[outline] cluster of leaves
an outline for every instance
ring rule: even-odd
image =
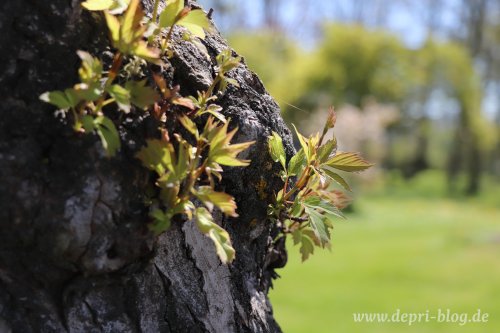
[[[280,175],[284,183],[283,188],[277,193],[274,204],[269,206],[269,216],[280,225],[283,233],[279,236],[291,233],[295,245],[301,244],[300,251],[302,255],[302,260],[306,260],[314,251],[314,246],[330,248],[330,231],[333,227],[334,218],[343,218],[341,211],[348,203],[348,198],[343,192],[333,189],[331,185],[335,183],[341,186],[347,191],[351,190],[348,184],[337,171],[355,172],[362,171],[372,166],[356,153],[342,152],[337,152],[337,142],[335,137],[324,142],[327,132],[335,126],[336,118],[335,112],[331,109],[321,135],[318,133],[307,138],[302,135],[295,129],[301,148],[287,163],[286,156],[281,137],[275,131],[268,139],[270,155],[275,162],[280,162],[282,169]],[[289,182],[293,176],[297,181],[289,188]]]
[[[156,173],[157,196],[148,200],[152,220],[151,229],[157,234],[166,231],[175,215],[194,218],[200,231],[212,239],[222,263],[232,262],[235,255],[228,233],[213,221],[211,213],[215,207],[228,216],[237,216],[235,199],[226,193],[215,191],[215,178],[221,179],[222,166],[247,166],[250,161],[238,159],[237,155],[250,146],[253,142],[234,144],[229,143],[238,129],[228,130],[229,121],[219,112],[223,109],[215,103],[216,97],[213,92],[225,90],[228,84],[238,85],[236,81],[227,77],[227,72],[239,65],[241,59],[233,56],[228,49],[217,56],[216,76],[207,91],[198,93],[198,97],[178,95],[179,87],[169,88],[169,84],[159,75],[153,74],[155,87],[146,85],[146,79],[136,79],[142,65],[148,63],[163,65],[162,55],[173,56],[169,42],[175,25],[185,28],[184,39],[196,43],[196,38],[205,39],[205,30],[210,28],[210,21],[202,10],[185,7],[184,0],[168,0],[165,9],[158,14],[159,0],[155,0],[152,20],[145,17],[139,0],[86,0],[81,6],[92,11],[103,11],[109,31],[110,40],[115,52],[110,68],[106,73],[99,59],[83,51],[77,51],[82,63],[79,73],[81,82],[63,91],[53,91],[42,94],[39,98],[74,116],[74,131],[85,133],[97,133],[108,155],[113,157],[120,148],[119,134],[114,122],[105,113],[104,107],[114,103],[121,112],[130,113],[132,106],[149,111],[160,123],[165,122],[168,113],[170,119],[186,129],[190,136],[188,140],[178,133],[173,133],[173,140],[164,125],[160,127],[161,139],[147,139],[147,144],[136,155],[145,167]],[[203,129],[199,130],[195,119],[205,120]],[[194,200],[201,202],[204,206],[196,208]],[[122,78],[127,78],[122,82],[114,83]],[[181,106],[174,110],[173,105]]]

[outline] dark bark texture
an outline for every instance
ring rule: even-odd
[[[287,257],[282,245],[273,247],[272,240],[278,229],[266,219],[266,206],[281,183],[267,151],[266,138],[273,130],[283,136],[288,154],[293,152],[290,134],[283,122],[277,105],[268,94],[257,76],[243,64],[229,74],[239,82],[240,88],[231,87],[219,97],[224,113],[239,130],[234,142],[255,140],[256,144],[241,157],[253,160],[248,168],[227,168],[218,187],[234,196],[238,204],[239,218],[216,217],[217,222],[229,231],[236,251],[236,259],[231,265],[222,265],[216,255],[211,241],[200,233],[191,221],[174,221],[172,227],[160,237],[155,237],[147,230],[148,210],[143,203],[145,190],[154,180],[133,156],[147,138],[155,135],[156,125],[148,114],[137,110],[126,116],[112,115],[121,133],[122,149],[115,158],[106,158],[97,135],[80,135],[72,131],[70,121],[55,115],[53,107],[38,100],[38,96],[45,91],[66,88],[76,83],[79,60],[75,51],[82,48],[109,62],[107,31],[101,15],[83,11],[78,0],[8,0],[0,2],[0,224],[0,332],[279,332],[267,295],[276,268],[284,265]],[[174,84],[179,84],[183,95],[206,89],[214,76],[215,56],[228,46],[218,33],[210,33],[204,42],[211,56],[210,61],[194,46],[182,40],[177,32],[175,55],[161,72]],[[152,1],[144,1],[145,12],[151,13]]]

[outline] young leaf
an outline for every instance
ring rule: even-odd
[[[122,110],[126,113],[130,113],[130,93],[127,89],[117,84],[113,84],[115,85],[110,86],[107,90],[111,97],[113,97],[121,110]]]
[[[322,212],[329,216],[329,218],[333,218],[333,216],[339,217],[341,218],[345,217],[341,213],[336,206],[318,196],[308,196],[302,203],[305,208],[308,208],[313,210]]]
[[[165,9],[164,9],[160,15],[160,21],[159,25],[161,29],[162,28],[172,27],[176,22],[177,17],[184,7],[184,0],[174,0],[169,2]]]
[[[307,163],[307,160],[303,149],[301,148],[290,160],[288,164],[288,176],[292,176],[300,174],[305,167]]]
[[[103,147],[107,153],[110,157],[115,155],[116,151],[120,149],[120,140],[118,132],[113,122],[108,118],[104,116],[99,116],[94,119],[95,128],[101,140]]]
[[[308,162],[311,160],[311,151],[310,151],[308,143],[307,144],[306,140],[300,133],[297,129],[293,123],[292,125],[293,127],[299,140],[301,146],[304,152],[304,154]]]
[[[209,167],[213,167],[212,163],[217,163],[221,165],[232,166],[247,166],[250,161],[246,160],[241,160],[236,157],[239,153],[246,149],[254,143],[254,141],[235,144],[230,144],[230,142],[237,130],[237,127],[228,133],[227,134],[228,122],[222,126],[216,127],[210,132],[208,139],[210,144],[208,160]]]
[[[113,0],[88,0],[80,4],[89,11],[100,11],[108,9],[113,5],[115,1]]]
[[[321,168],[321,171],[327,176],[336,182],[348,191],[352,191],[351,187],[349,185],[340,175],[335,172],[330,168],[327,166],[325,166]]]
[[[107,12],[105,12],[105,17],[109,32],[110,32],[110,38],[114,47],[119,48],[120,40],[120,23],[117,17]]]
[[[306,235],[302,234],[300,242],[301,242],[300,252],[302,255],[302,262],[306,261],[308,259],[310,255],[314,253],[314,244],[312,240]]]
[[[201,39],[205,39],[205,34],[204,29],[208,29],[210,26],[210,22],[205,13],[200,9],[196,9],[190,11],[183,17],[177,22],[177,24],[183,26],[189,30],[192,34]]]
[[[135,156],[141,161],[143,165],[151,170],[156,171],[159,176],[163,175],[168,171],[173,171],[174,167],[173,162],[174,158],[171,151],[166,143],[163,141],[155,139],[149,139],[151,140],[146,140],[147,146],[142,148]]]
[[[367,169],[373,165],[364,160],[359,154],[355,153],[342,152],[337,154],[332,158],[325,162],[324,165],[340,170],[350,172],[362,171]]]
[[[196,124],[188,117],[184,115],[183,115],[178,118],[181,123],[186,130],[187,130],[192,134],[198,139],[199,135],[199,133]]]
[[[67,109],[75,106],[76,104],[73,103],[63,91],[54,91],[50,92],[46,92],[39,96],[40,100],[52,104],[56,106],[60,109]]]
[[[337,142],[335,138],[331,140],[329,140],[318,149],[318,158],[321,164],[327,161],[331,156],[331,155],[335,154],[337,146]]]
[[[202,201],[207,207],[211,212],[214,205],[218,207],[223,213],[229,216],[236,217],[239,215],[235,212],[237,207],[233,197],[227,193],[214,191],[210,186],[200,186],[199,188],[193,191],[196,197]]]
[[[154,104],[155,102],[159,100],[159,96],[154,89],[146,85],[146,80],[142,80],[140,81],[128,81],[125,85],[125,89],[130,92],[130,99],[132,103],[140,108],[145,109],[150,106]]]
[[[270,155],[274,162],[280,162],[284,170],[286,170],[286,156],[282,140],[278,133],[277,133],[273,131],[271,136],[268,137],[268,143]]]
[[[162,210],[158,209],[154,209],[149,215],[153,218],[153,223],[150,227],[150,228],[154,233],[155,235],[159,235],[165,231],[170,227],[172,215],[164,212]]]
[[[216,252],[223,264],[229,263],[233,261],[235,256],[235,251],[231,243],[229,235],[226,231],[214,222],[212,217],[209,211],[205,207],[201,207],[196,209],[195,213],[195,217],[196,223],[200,231],[205,234],[209,236],[213,241],[216,248]]]
[[[316,210],[309,207],[305,206],[305,212],[308,216],[311,227],[313,230],[315,235],[318,239],[323,247],[330,242],[330,236],[327,225],[324,223],[325,217]]]
[[[87,52],[78,49],[77,53],[81,60],[82,60],[82,64],[78,72],[81,80],[81,82],[91,85],[99,82],[101,78],[103,68],[101,62],[96,58],[92,56]]]

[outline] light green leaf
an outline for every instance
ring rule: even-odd
[[[88,0],[80,4],[84,7],[84,8],[90,11],[100,11],[108,9],[114,4],[114,0]]]
[[[117,130],[113,122],[108,118],[104,116],[99,116],[94,119],[95,128],[101,140],[103,147],[106,151],[109,156],[114,156],[119,149],[121,145],[119,135]]]
[[[229,235],[226,231],[214,222],[212,217],[209,211],[205,207],[201,207],[196,209],[195,213],[195,217],[196,223],[200,231],[205,234],[209,236],[212,240],[216,248],[216,252],[223,264],[229,263],[233,261],[235,256],[235,251],[231,243]]]
[[[65,92],[61,91],[53,91],[51,92],[46,92],[42,94],[39,98],[43,101],[52,104],[56,106],[60,109],[67,109],[75,106],[76,105],[73,101],[69,100]]]
[[[113,4],[109,9],[109,13],[114,15],[118,15],[123,13],[127,9],[130,2],[130,0],[114,0],[113,3]]]
[[[321,171],[344,188],[349,191],[352,191],[351,187],[349,185],[340,175],[333,171],[330,167],[326,166],[325,166],[321,168]]]
[[[120,31],[120,40],[123,44],[128,45],[132,44],[135,39],[135,31],[134,31],[137,26],[140,19],[142,15],[138,15],[141,9],[139,8],[140,4],[140,0],[131,0],[127,10],[124,15],[121,26]]]
[[[132,53],[138,57],[143,59],[151,63],[159,65],[161,64],[161,60],[160,58],[161,52],[159,49],[155,48],[148,47],[147,43],[144,41],[137,41],[133,47],[132,46],[131,53]]]
[[[204,29],[208,29],[210,26],[210,22],[208,18],[204,12],[200,9],[196,9],[190,11],[183,17],[179,20],[177,24],[183,26],[189,30],[192,34],[202,39],[205,39],[205,34]]]
[[[149,214],[153,219],[153,223],[154,224],[150,225],[150,230],[151,230],[157,235],[161,234],[169,228],[171,224],[171,220],[172,216],[171,214],[166,213],[159,209],[155,209]]]
[[[150,106],[159,100],[159,96],[157,92],[152,88],[146,85],[146,80],[139,81],[128,81],[125,85],[125,89],[130,92],[130,100],[132,103],[140,108],[144,109]]]
[[[171,0],[166,7],[161,13],[160,16],[160,20],[159,24],[160,28],[163,28],[172,27],[176,22],[177,17],[184,7],[184,0]]]
[[[147,146],[142,148],[135,156],[141,161],[143,165],[151,170],[156,171],[159,176],[164,175],[168,170],[172,172],[174,171],[173,158],[172,153],[168,147],[166,142],[156,139],[149,139],[151,140],[146,140]]]
[[[325,162],[324,165],[340,170],[351,172],[362,171],[367,169],[373,165],[364,160],[358,153],[341,152],[337,154],[332,158]]]
[[[306,140],[300,133],[297,129],[293,123],[292,125],[296,133],[298,139],[306,157],[307,161],[309,162],[311,158],[311,152],[309,148],[308,143]]]
[[[178,119],[184,127],[187,130],[192,134],[198,139],[199,135],[199,133],[196,124],[188,117],[184,115],[183,115],[178,118]]]
[[[337,217],[344,218],[343,214],[340,211],[335,205],[317,196],[308,196],[308,197],[304,199],[302,203],[305,208],[307,208],[321,211],[328,215],[329,215],[329,217],[335,216]]]
[[[119,48],[120,44],[120,23],[117,17],[110,14],[111,13],[105,12],[105,17],[108,28],[110,33],[110,37],[112,41],[113,46],[117,48]]]
[[[205,204],[210,211],[212,210],[214,205],[218,208],[224,213],[229,216],[236,217],[239,215],[235,212],[237,207],[233,197],[227,193],[214,191],[210,186],[200,186],[199,188],[193,191],[193,194]]]
[[[286,170],[286,156],[282,140],[278,133],[277,133],[273,131],[271,136],[268,137],[268,141],[269,151],[272,158],[274,162],[280,162],[284,170]]]
[[[318,158],[321,164],[327,161],[331,156],[331,155],[335,153],[337,146],[337,142],[335,138],[331,140],[329,140],[318,149]]]
[[[129,113],[131,105],[130,104],[130,93],[127,89],[117,84],[113,84],[115,85],[110,86],[107,90],[111,97],[113,97],[121,110],[122,110],[126,113]]]
[[[330,235],[328,230],[328,226],[324,223],[325,217],[316,210],[309,207],[305,205],[305,212],[309,219],[310,225],[315,235],[320,241],[321,245],[324,246],[329,243],[330,239]]]
[[[305,167],[307,163],[307,160],[303,149],[301,148],[290,160],[288,164],[288,176],[292,176],[300,174]]]
[[[93,57],[87,52],[78,49],[77,53],[81,60],[82,60],[82,64],[78,71],[80,76],[81,82],[91,85],[98,83],[101,78],[103,68],[101,63],[98,58]]]
[[[312,240],[307,236],[305,235],[301,235],[301,243],[300,252],[302,255],[302,262],[306,261],[308,259],[310,255],[314,253],[314,244]]]

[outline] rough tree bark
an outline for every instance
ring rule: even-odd
[[[267,153],[266,138],[272,130],[278,132],[284,139],[288,153],[292,153],[290,132],[283,123],[277,104],[267,93],[258,77],[243,64],[229,74],[239,82],[240,88],[230,87],[219,101],[232,124],[240,128],[235,142],[257,140],[244,157],[252,160],[250,167],[227,169],[220,187],[237,199],[240,217],[228,219],[218,215],[216,220],[230,232],[236,251],[236,261],[228,266],[220,264],[210,240],[199,233],[192,222],[175,221],[167,232],[156,238],[147,231],[147,208],[143,204],[143,193],[152,180],[133,155],[154,131],[151,117],[143,112],[133,112],[119,123],[123,148],[116,158],[106,158],[96,135],[77,135],[66,122],[54,116],[53,108],[39,101],[38,97],[43,91],[66,88],[77,82],[78,59],[75,50],[85,49],[106,59],[107,32],[101,16],[82,11],[79,0],[7,0],[0,3],[0,110],[0,332],[279,332],[267,295],[276,268],[284,265],[287,257],[282,244],[273,247],[272,239],[278,231],[266,218],[266,209],[271,193],[281,185]],[[180,84],[184,95],[206,89],[212,80],[216,54],[228,46],[218,33],[211,33],[205,42],[211,57],[210,61],[197,49],[177,36],[176,53],[165,73],[176,84]],[[151,12],[152,1],[143,1],[146,12]]]

